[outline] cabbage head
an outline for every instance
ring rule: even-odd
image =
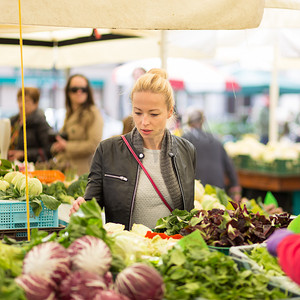
[[[0,191],[1,191],[5,192],[9,186],[9,183],[8,182],[4,180],[0,180]]]
[[[28,192],[29,196],[38,196],[42,193],[43,189],[43,188],[42,184],[39,179],[35,178],[29,178],[28,181]],[[20,191],[25,193],[26,183],[26,181],[24,180],[20,188]]]
[[[13,171],[11,172],[10,172],[4,175],[4,181],[5,179],[8,183],[12,183],[12,181],[15,177],[16,176],[20,176],[20,174],[23,174],[21,172],[17,171]]]

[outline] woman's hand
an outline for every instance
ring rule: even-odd
[[[58,134],[56,137],[56,142],[52,144],[51,151],[55,153],[63,152],[64,151],[66,147],[67,141],[60,136]]]
[[[278,214],[283,213],[283,209],[281,207],[277,207],[273,204],[265,205],[264,203],[263,207],[264,205],[264,208],[269,215],[276,214]]]
[[[22,161],[24,160],[24,151],[22,150],[9,150],[8,153],[8,160],[13,161],[17,160]]]
[[[81,204],[86,202],[84,198],[82,197],[78,197],[73,203],[73,204],[70,210],[69,216],[70,216],[77,211],[78,211],[79,208]]]
[[[240,203],[242,199],[241,194],[241,187],[239,186],[234,186],[230,188],[228,194],[229,196],[234,202],[239,203]]]

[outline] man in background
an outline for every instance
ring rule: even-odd
[[[240,187],[237,174],[231,159],[227,154],[221,142],[211,134],[202,130],[205,119],[203,112],[200,110],[192,110],[187,117],[187,121],[190,128],[181,136],[189,141],[195,146],[196,150],[197,159],[195,179],[200,180],[203,185],[209,184],[226,190],[227,194],[235,201],[240,201],[241,195],[241,187]]]

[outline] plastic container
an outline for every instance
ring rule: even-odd
[[[65,176],[61,171],[57,170],[36,170],[34,171],[28,172],[28,176],[37,178],[43,183],[51,183],[57,181],[65,181]],[[23,173],[25,173],[24,171]]]
[[[256,244],[239,246],[235,246],[230,248],[229,251],[229,255],[240,260],[246,261],[250,266],[251,264],[251,268],[256,271],[262,271],[263,269],[253,260],[248,257],[245,253],[250,253],[252,249],[253,249],[256,247],[264,247],[267,245],[264,243],[260,243],[262,244]]]
[[[250,253],[253,248],[258,247],[266,247],[266,243],[260,243],[262,244],[257,244],[242,246],[231,247],[229,253],[230,257],[231,256],[245,266],[247,266],[246,269],[250,269],[254,272],[265,272],[264,268],[258,264],[244,253]],[[269,276],[270,282],[270,286],[277,287],[284,291],[287,291],[290,296],[296,296],[300,298],[300,287],[294,282],[286,276]]]
[[[0,203],[0,230],[5,229],[14,229],[27,228],[27,221],[26,202],[15,201],[7,200],[2,200]],[[47,208],[42,204],[42,210],[39,216],[35,216],[30,206],[30,213],[29,211],[30,219],[30,228],[54,227],[58,227],[58,210],[51,210]]]

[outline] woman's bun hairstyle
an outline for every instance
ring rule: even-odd
[[[157,94],[162,94],[166,102],[167,108],[169,110],[174,108],[175,104],[172,87],[168,79],[168,76],[166,70],[157,68],[153,68],[139,78],[136,82],[131,92],[131,99],[133,99],[134,93],[139,92],[149,92]]]
[[[166,71],[167,70],[156,68],[152,68],[154,69],[150,69],[147,73],[158,75],[164,79],[168,79],[168,75]]]

